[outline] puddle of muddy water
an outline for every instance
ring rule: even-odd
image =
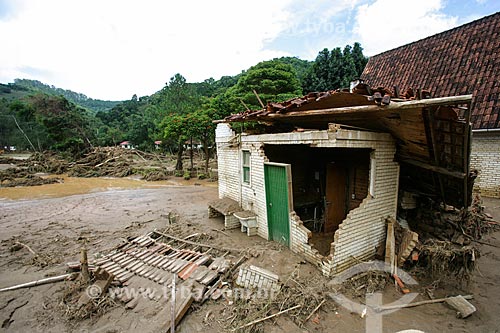
[[[63,183],[49,184],[39,186],[17,187],[10,187],[0,188],[0,200],[9,200],[32,199],[51,198],[98,192],[132,189],[147,189],[174,186],[191,186],[195,185],[210,186],[217,186],[217,182],[211,182],[203,180],[192,179],[187,181],[181,178],[172,178],[171,180],[159,181],[152,181],[148,182],[144,180],[129,178],[112,178],[108,177],[90,178],[80,178],[57,175],[48,177],[57,177],[65,179]]]

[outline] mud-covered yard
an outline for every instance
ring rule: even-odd
[[[329,280],[321,276],[316,268],[305,262],[302,257],[277,244],[257,237],[249,237],[238,230],[223,230],[222,219],[208,219],[207,203],[217,198],[216,182],[197,181],[177,186],[162,183],[146,188],[99,190],[90,193],[44,198],[43,189],[52,186],[65,186],[66,184],[45,185],[31,188],[37,195],[25,193],[29,199],[0,199],[0,288],[65,273],[67,262],[78,261],[81,247],[86,244],[90,259],[113,248],[129,237],[142,235],[152,230],[169,228],[180,236],[195,233],[204,234],[204,241],[214,245],[241,249],[241,253],[228,253],[227,257],[236,259],[243,252],[248,258],[247,262],[276,273],[289,285],[287,298],[283,300],[283,310],[291,304],[325,300],[322,306],[304,323],[305,315],[295,310],[246,329],[269,332],[365,332],[365,319],[334,302],[329,296]],[[141,299],[139,304],[132,309],[128,309],[120,301],[110,304],[87,319],[79,320],[69,317],[62,301],[72,281],[66,281],[0,293],[0,331],[12,332],[156,332],[167,320],[164,315],[168,302],[162,299]],[[479,245],[481,256],[473,281],[469,286],[455,287],[452,281],[418,281],[420,285],[411,291],[421,293],[414,301],[429,299],[429,293],[436,297],[472,294],[477,312],[467,319],[457,319],[454,310],[441,303],[400,310],[383,317],[384,332],[394,332],[412,328],[427,332],[500,332],[500,287],[497,283],[500,277],[500,232],[487,235],[483,240],[493,245]],[[218,332],[232,329],[245,322],[245,317],[264,317],[263,312],[253,314],[250,300],[234,300],[223,297],[216,300],[210,299],[202,305],[194,303],[177,328],[178,333],[195,331]],[[383,286],[385,304],[402,297],[391,281]],[[496,221],[500,221],[500,200],[484,199],[487,210]],[[347,295],[357,302],[363,303],[365,298],[354,290]],[[5,196],[14,189],[0,189],[0,197]],[[16,242],[28,245],[36,254],[31,253],[27,248],[16,246]],[[233,279],[228,279],[229,287]]]

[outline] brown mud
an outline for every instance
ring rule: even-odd
[[[172,212],[179,216],[176,229],[183,233],[194,232],[206,233],[212,245],[240,248],[250,256],[248,262],[276,273],[289,287],[285,298],[280,299],[284,310],[289,305],[303,302],[325,300],[321,308],[304,324],[294,312],[264,322],[244,331],[279,332],[366,332],[365,319],[336,303],[328,296],[328,279],[321,276],[316,268],[305,262],[302,257],[273,242],[269,242],[257,236],[250,237],[238,230],[223,230],[222,219],[208,219],[207,202],[218,198],[216,183],[197,180],[183,181],[173,177],[176,187],[167,182],[143,182],[132,179],[78,178],[67,177],[64,184],[53,184],[34,187],[22,192],[23,188],[0,188],[0,236],[0,288],[64,273],[66,268],[65,263],[78,260],[81,247],[86,244],[91,258],[119,244],[128,237],[141,235],[156,228],[161,229],[170,226]],[[436,298],[460,294],[474,294],[473,303],[479,310],[467,319],[456,319],[454,310],[443,304],[434,304],[400,310],[383,317],[383,332],[395,332],[412,328],[427,332],[500,332],[500,286],[497,282],[500,278],[500,232],[495,232],[484,236],[481,240],[495,246],[476,244],[482,254],[469,286],[449,286],[450,281],[422,280],[412,291],[420,293],[415,301],[429,299],[429,294]],[[158,314],[168,305],[158,301],[141,300],[138,306],[131,310],[120,304],[107,308],[105,313],[82,320],[70,320],[59,307],[70,282],[61,282],[0,293],[0,332],[154,332],[154,327],[163,320]],[[190,310],[177,328],[178,332],[222,332],[238,326],[238,321],[265,315],[265,302],[236,302],[222,298],[216,301],[211,300]],[[372,274],[359,284],[377,283],[375,290],[383,290],[383,303],[387,304],[402,297],[392,283],[382,283],[380,275]],[[484,199],[484,203],[494,220],[500,221],[500,200]],[[351,299],[361,304],[365,303],[363,288],[356,287],[361,292],[345,294]],[[27,245],[38,255],[34,256],[25,248],[13,248],[17,241]],[[273,306],[275,312],[281,303]]]

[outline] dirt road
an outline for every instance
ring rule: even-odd
[[[274,272],[285,278],[294,272],[302,277],[318,279],[318,271],[309,264],[304,263],[303,258],[276,244],[257,237],[249,237],[237,230],[222,231],[222,220],[207,218],[207,202],[217,198],[217,187],[203,186],[173,186],[145,189],[115,190],[44,199],[18,200],[0,200],[0,288],[63,273],[66,262],[77,260],[81,246],[86,242],[91,256],[117,245],[126,237],[140,235],[155,228],[163,228],[169,224],[169,213],[177,213],[183,226],[207,233],[213,243],[227,246],[253,249],[255,254],[249,261]],[[102,316],[78,322],[69,322],[59,306],[65,286],[65,282],[0,293],[0,331],[13,332],[152,332],[153,322],[162,319],[157,316],[160,305],[139,307],[133,310],[126,310],[122,305],[118,305]],[[411,309],[405,309],[383,317],[384,332],[394,332],[411,328],[429,332],[500,332],[500,287],[497,283],[500,278],[500,233],[495,233],[483,239],[498,247],[480,245],[482,254],[473,284],[465,290],[454,289],[450,287],[434,289],[435,298],[449,295],[474,293],[473,303],[479,310],[466,320],[456,318],[453,310],[442,304],[427,305]],[[284,315],[275,321],[269,320],[261,329],[272,332],[365,332],[365,320],[328,299],[316,317],[300,328]],[[178,332],[190,332],[194,331],[221,332],[228,324],[220,319],[233,305],[223,300],[211,301],[190,311],[178,327]],[[500,200],[485,200],[488,211],[500,222]],[[389,283],[384,292],[384,304],[402,296]],[[37,259],[25,248],[10,251],[16,241],[28,245],[38,254]],[[428,299],[423,286],[419,286],[418,300]]]

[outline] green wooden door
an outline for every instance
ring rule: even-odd
[[[267,210],[267,215],[269,239],[277,241],[289,247],[290,239],[289,216],[288,194],[289,195],[288,189],[289,185],[288,178],[288,174],[286,165],[279,165],[265,164],[264,168]]]

